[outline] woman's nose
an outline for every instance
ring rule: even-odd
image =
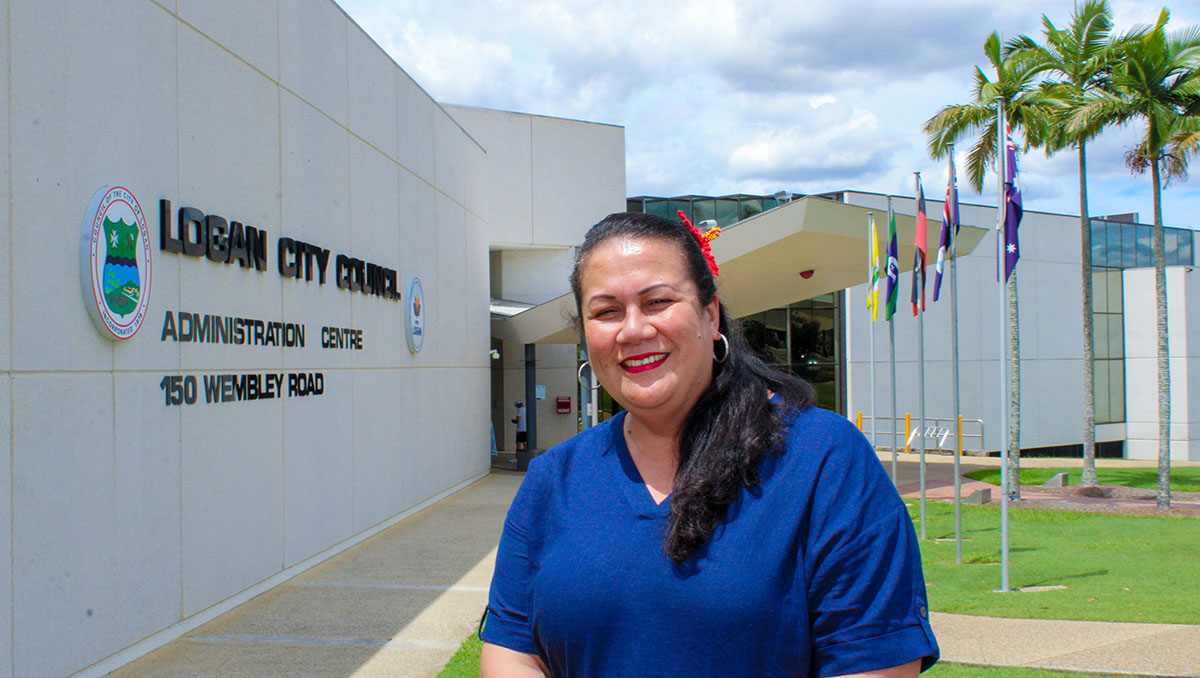
[[[626,313],[617,336],[618,342],[635,343],[653,337],[656,331],[653,325],[649,323],[647,317],[636,309]]]

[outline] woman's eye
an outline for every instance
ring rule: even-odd
[[[657,299],[650,302],[649,306],[664,306],[672,302],[668,299]]]

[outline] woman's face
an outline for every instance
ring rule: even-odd
[[[614,237],[593,248],[584,261],[580,277],[582,322],[591,366],[600,382],[613,397],[634,416],[679,425],[712,379],[713,343],[719,332],[719,311],[716,297],[707,305],[702,305],[679,246],[666,240],[653,238]]]

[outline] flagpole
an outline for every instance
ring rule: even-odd
[[[1001,466],[1001,592],[1009,592],[1009,550],[1008,497],[1009,397],[1007,379],[1007,353],[1009,328],[1006,314],[1007,304],[1003,229],[1005,223],[1007,204],[1005,189],[1005,170],[1007,150],[1007,139],[1004,100],[999,96],[996,100],[997,114],[997,170],[998,174],[997,237],[997,270],[999,286],[999,317],[1001,330],[1000,334],[999,365],[1002,413],[1001,425],[1002,435]]]
[[[887,318],[889,337],[889,356],[891,377],[890,381],[891,387],[891,426],[892,438],[891,447],[892,455],[891,466],[893,483],[898,487],[899,483],[898,470],[898,448],[897,441],[898,425],[897,402],[896,367],[895,356],[894,311]],[[892,198],[889,194],[887,201],[888,216],[890,225],[894,218]],[[891,236],[889,230],[888,247],[888,271],[891,267]],[[898,288],[898,269],[896,287]]]
[[[945,211],[952,216],[955,222],[949,226],[950,240],[949,256],[950,278],[950,300],[951,320],[953,424],[955,428],[954,487],[955,489],[954,510],[956,564],[962,564],[961,493],[961,478],[960,461],[962,453],[961,413],[960,402],[960,373],[959,356],[956,257],[958,201],[957,197],[956,178],[954,174],[954,144],[950,143],[949,148],[951,174],[949,181],[954,188],[953,198],[955,205],[952,213],[948,206]],[[948,201],[951,196],[947,195]]]
[[[920,290],[922,303],[916,307],[918,319],[918,351],[919,355],[918,374],[920,426],[918,438],[920,442],[920,458],[919,469],[920,491],[920,536],[922,540],[926,539],[926,453],[925,434],[926,430],[925,407],[926,403],[925,382],[925,367],[924,342],[923,301],[924,289],[922,284]],[[919,200],[920,186],[920,172],[914,172],[916,188],[915,199]],[[923,275],[924,268],[922,264],[919,271],[914,269],[914,276]]]
[[[872,448],[878,450],[878,416],[876,402],[876,380],[875,341],[874,322],[878,312],[878,284],[877,280],[878,270],[877,243],[875,225],[873,213],[868,212],[868,236],[871,240],[868,249],[869,264],[868,269],[870,278],[868,292],[871,301],[868,305],[868,309],[871,319],[868,324],[870,340],[870,396],[872,439]]]

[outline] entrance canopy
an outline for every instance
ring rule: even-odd
[[[886,256],[887,212],[808,195],[727,227],[712,244],[713,255],[719,264],[718,295],[734,317],[744,316],[868,282],[867,214],[874,214],[882,256]],[[572,295],[568,293],[506,319],[493,319],[492,335],[521,343],[578,343],[578,336],[569,317],[575,311]],[[900,271],[911,270],[916,225],[914,216],[896,214]],[[963,225],[958,233],[958,255],[970,254],[981,241],[988,229]],[[930,279],[940,236],[940,220],[930,217],[926,230]]]

